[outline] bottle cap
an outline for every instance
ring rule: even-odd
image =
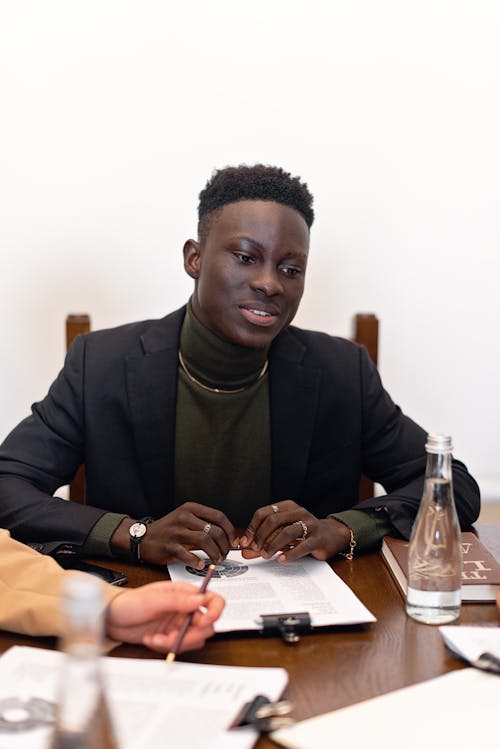
[[[438,434],[428,434],[425,448],[428,453],[434,454],[443,452],[446,453],[451,453],[453,449],[452,438],[450,435]]]

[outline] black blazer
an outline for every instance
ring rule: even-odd
[[[0,450],[0,525],[22,540],[84,542],[93,525],[106,510],[138,516],[162,516],[174,508],[174,451],[179,335],[185,312],[184,307],[160,320],[139,322],[78,337],[69,350],[65,364],[43,401],[33,405],[31,414],[6,439]],[[400,411],[383,388],[377,371],[364,348],[343,339],[290,326],[272,344],[269,357],[269,377],[272,457],[271,480],[273,501],[292,498],[320,517],[349,508],[387,508],[392,524],[407,537],[422,494],[426,458],[424,447],[426,432]],[[454,461],[455,495],[461,523],[465,528],[478,517],[480,491],[462,463]],[[87,505],[83,506],[50,496],[61,486],[69,482],[82,461],[86,467]],[[358,504],[359,481],[361,473],[382,484],[388,495]]]

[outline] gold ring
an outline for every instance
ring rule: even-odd
[[[209,534],[211,527],[211,523],[206,523],[203,529],[203,533],[207,535]]]
[[[302,537],[297,538],[296,540],[298,541],[302,541],[306,540],[308,533],[308,528],[306,524],[306,523],[301,520],[298,520],[293,523],[301,526],[303,533]]]

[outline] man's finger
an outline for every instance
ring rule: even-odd
[[[242,557],[246,559],[253,559],[259,557],[261,557],[261,552],[246,548],[243,548],[241,552],[242,553]]]
[[[190,502],[185,505],[186,509],[189,509],[195,518],[200,521],[203,527],[207,524],[220,528],[224,532],[227,542],[228,547],[233,545],[237,537],[235,528],[224,513],[211,507]],[[198,523],[193,527],[198,529]]]
[[[172,551],[172,552],[176,559],[196,569],[201,570],[205,567],[206,560],[191,552],[181,545],[177,545]]]
[[[279,563],[285,563],[295,561],[311,553],[314,549],[314,542],[311,538],[297,544],[280,554],[277,559]]]
[[[199,534],[199,548],[205,551],[213,563],[222,561],[226,557],[231,545],[224,530],[215,524],[207,522],[200,529]]]

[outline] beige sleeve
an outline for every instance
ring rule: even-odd
[[[83,573],[65,571],[51,558],[40,554],[25,545],[13,540],[6,530],[0,529],[0,628],[19,633],[37,636],[59,636],[61,632],[62,620],[59,609],[59,595],[62,582],[66,575],[75,575]],[[103,591],[106,604],[123,591],[103,583]]]

